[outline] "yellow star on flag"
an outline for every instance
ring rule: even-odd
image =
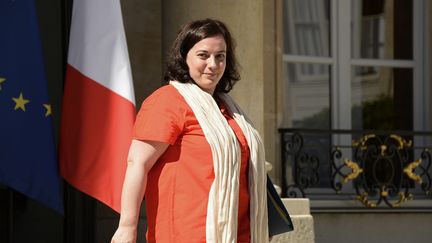
[[[45,117],[46,117],[52,114],[52,108],[50,104],[43,104],[43,105],[46,109]]]
[[[15,103],[16,103],[15,106],[14,110],[21,109],[24,111],[25,111],[25,105],[31,101],[24,99],[22,92],[20,92],[20,96],[17,98],[12,97],[14,98],[12,98]]]
[[[2,77],[0,77],[0,92],[2,89],[1,84],[6,81],[6,78]]]

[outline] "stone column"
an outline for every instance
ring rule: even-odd
[[[162,8],[160,0],[130,0],[128,1],[121,1],[124,24],[134,84],[137,109],[139,109],[143,100],[152,92],[156,89],[161,86],[162,76]]]

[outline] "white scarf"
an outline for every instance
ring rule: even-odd
[[[233,243],[237,242],[238,216],[239,178],[241,159],[241,149],[236,137],[212,96],[200,89],[197,85],[190,83],[181,83],[176,80],[169,83],[174,86],[184,98],[194,113],[211,148],[212,154],[215,178],[210,188],[207,212],[206,229],[206,243]],[[269,241],[268,229],[265,162],[264,146],[258,133],[244,113],[231,97],[226,94],[219,95],[246,137],[250,151],[249,175],[250,213],[251,243],[265,243]]]

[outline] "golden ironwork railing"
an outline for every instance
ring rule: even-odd
[[[300,129],[280,129],[282,150],[282,194],[286,197],[313,197],[319,194],[321,197],[340,195],[340,199],[353,199],[369,208],[373,208],[384,205],[394,208],[403,206],[407,201],[418,199],[431,200],[432,208],[432,173],[431,164],[432,132],[407,132],[332,130]]]

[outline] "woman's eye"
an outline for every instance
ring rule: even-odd
[[[199,53],[198,56],[199,58],[204,59],[208,58],[208,55],[204,53]]]
[[[225,58],[225,54],[218,54],[217,57],[219,60],[224,60]]]

